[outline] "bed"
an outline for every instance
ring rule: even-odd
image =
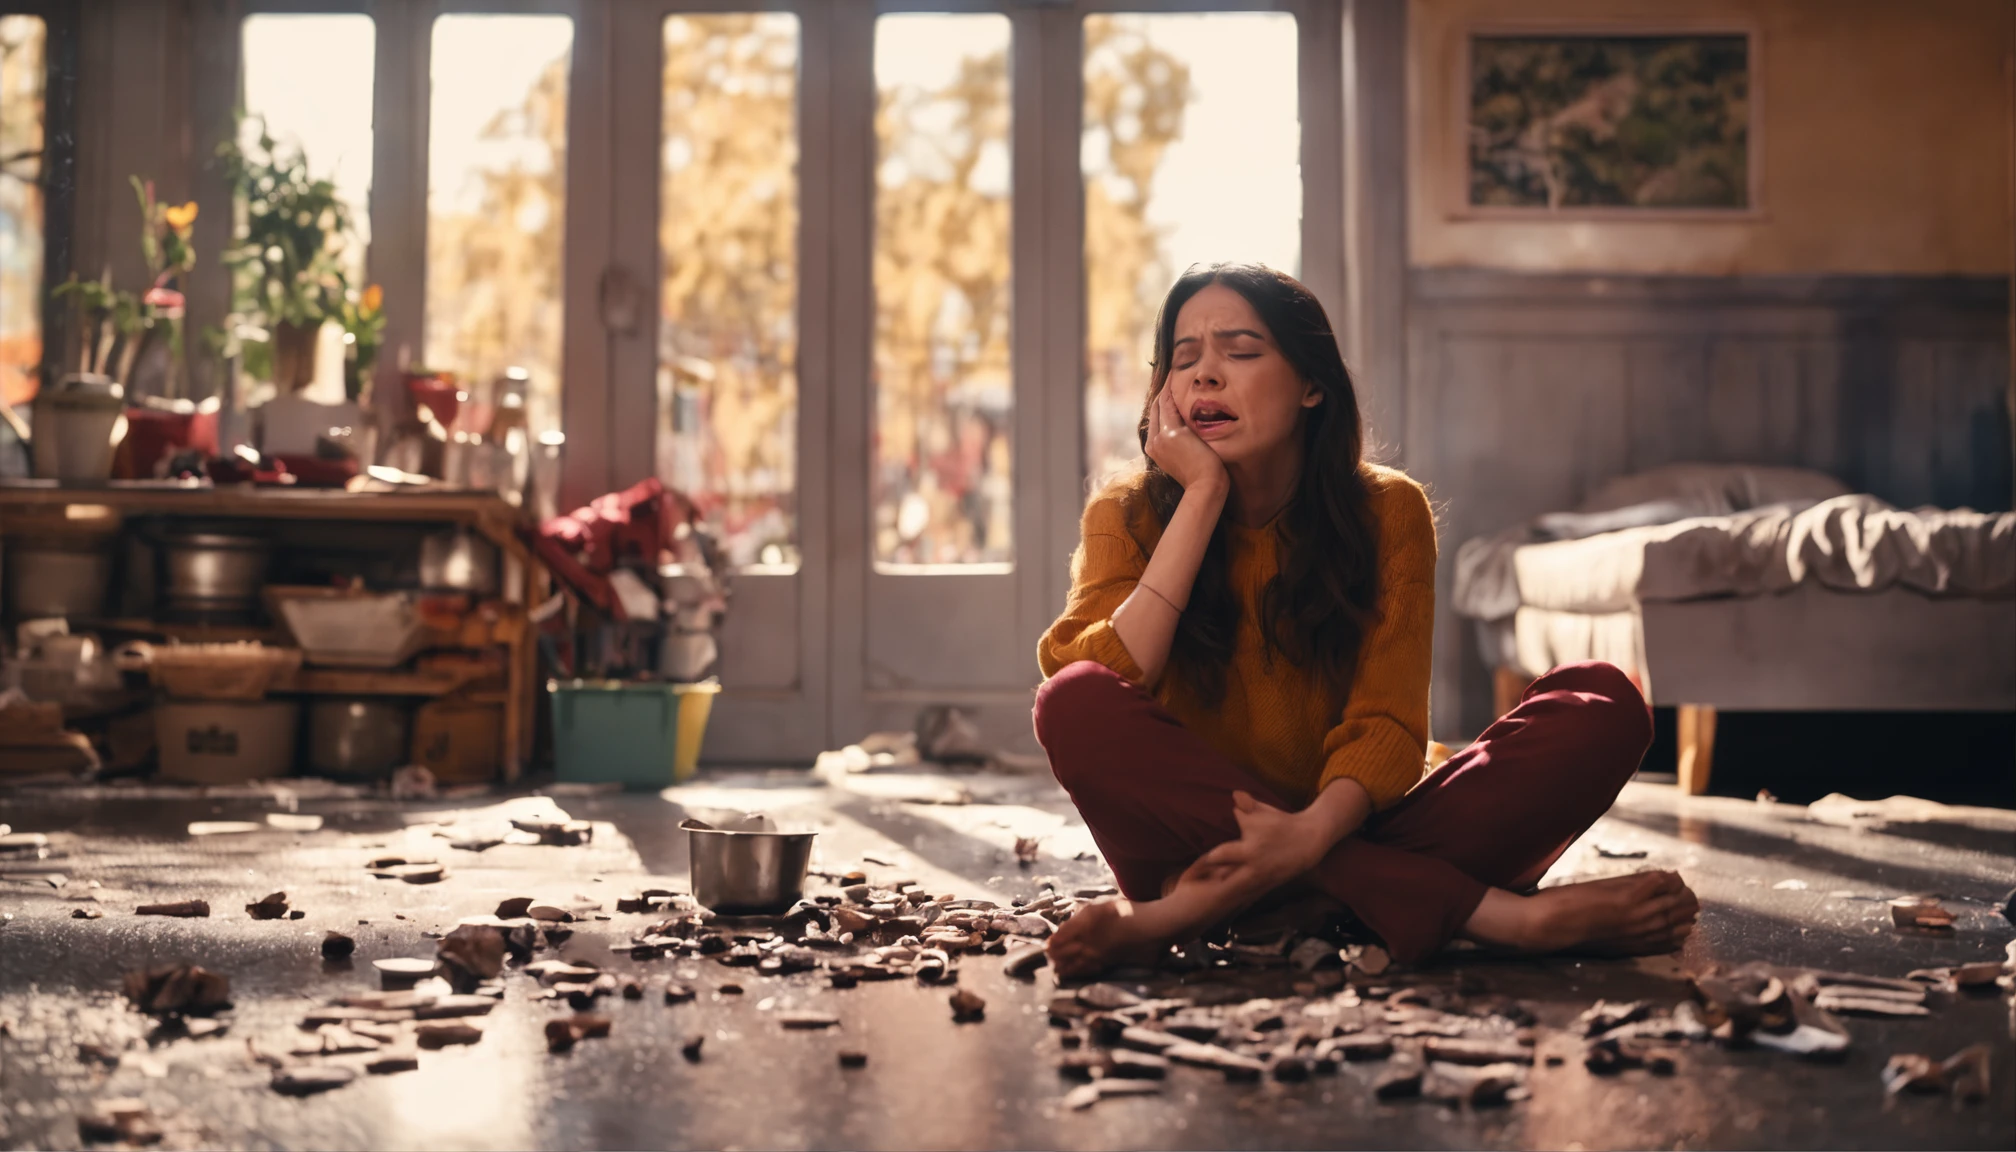
[[[1680,785],[1691,793],[1705,792],[1712,767],[1716,712],[1723,710],[2016,711],[2016,514],[1933,508],[1899,509],[1817,471],[1759,466],[1684,464],[1617,478],[1579,506],[1465,542],[1457,552],[1453,609],[1472,624],[1503,715],[1531,679],[1557,664],[1589,659],[1612,661],[1632,676],[1649,701],[1678,709]]]

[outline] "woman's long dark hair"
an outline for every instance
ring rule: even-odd
[[[1266,584],[1259,609],[1269,660],[1278,652],[1297,666],[1318,672],[1336,692],[1345,692],[1352,678],[1360,642],[1375,613],[1378,559],[1363,452],[1363,423],[1354,387],[1323,306],[1304,285],[1284,273],[1256,264],[1217,264],[1189,269],[1174,283],[1160,309],[1156,330],[1152,380],[1138,430],[1145,451],[1152,408],[1170,374],[1177,317],[1185,303],[1208,285],[1221,284],[1239,293],[1255,310],[1299,378],[1320,390],[1322,402],[1303,411],[1304,462],[1300,480],[1280,519],[1277,574]],[[1228,516],[1221,516],[1203,559],[1172,645],[1171,668],[1202,702],[1214,705],[1223,699],[1226,670],[1233,656],[1241,608],[1230,582],[1226,539]],[[1184,489],[1150,459],[1140,485],[1161,525],[1166,529]]]

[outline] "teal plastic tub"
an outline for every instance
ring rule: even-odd
[[[573,680],[549,680],[547,686],[551,701],[556,771],[560,781],[591,783],[618,783],[633,789],[657,789],[690,779],[696,770],[706,725],[719,684],[715,681],[687,684]]]

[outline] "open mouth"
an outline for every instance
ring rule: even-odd
[[[1237,417],[1217,404],[1209,401],[1201,401],[1193,406],[1190,415],[1190,421],[1193,426],[1200,429],[1224,427],[1236,421]]]

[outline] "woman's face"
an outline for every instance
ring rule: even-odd
[[[1291,445],[1298,434],[1303,411],[1322,402],[1321,390],[1302,380],[1275,343],[1274,338],[1250,303],[1234,289],[1215,283],[1200,290],[1181,307],[1176,320],[1170,370],[1165,385],[1188,424],[1228,465],[1257,461]]]

